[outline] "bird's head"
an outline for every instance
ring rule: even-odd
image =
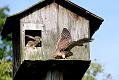
[[[43,41],[42,40],[42,38],[38,36],[35,36],[35,40],[39,42]]]

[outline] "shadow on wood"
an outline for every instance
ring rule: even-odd
[[[76,79],[81,80],[84,74],[88,68],[90,64],[91,61],[75,60],[50,60],[42,61],[44,60],[33,61],[29,61],[27,60],[23,62],[17,72],[13,80],[78,80]]]

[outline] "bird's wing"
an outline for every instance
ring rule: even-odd
[[[77,46],[81,46],[85,43],[91,42],[93,40],[89,38],[84,38],[82,39],[81,39],[77,41],[73,41],[65,50],[66,50],[70,51],[73,47]]]
[[[71,42],[72,41],[70,32],[67,30],[69,29],[63,28],[62,33],[61,33],[59,41],[58,40],[57,44],[56,48],[57,47],[56,49],[60,50],[65,49],[68,47]]]
[[[28,38],[34,40],[36,40],[35,37],[34,37],[30,35],[24,35]]]

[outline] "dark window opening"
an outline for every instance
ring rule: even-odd
[[[25,46],[36,47],[41,47],[42,45],[41,31],[42,30],[25,30]]]

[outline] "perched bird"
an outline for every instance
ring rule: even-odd
[[[31,47],[35,47],[38,46],[38,45],[41,41],[41,37],[37,36],[34,37],[29,35],[24,35],[29,38],[29,40],[26,45],[27,46]]]
[[[37,58],[39,56],[38,52],[39,54],[37,47],[41,41],[41,37],[37,36],[34,37],[29,35],[25,35],[26,39],[25,37],[27,44],[26,42],[25,51],[24,57],[26,61],[27,60],[32,59],[32,60]]]
[[[61,33],[59,41],[57,43],[54,57],[56,58],[54,59],[64,59],[68,57],[73,55],[73,54],[70,50],[76,46],[83,46],[83,43],[89,42],[92,40],[89,38],[84,38],[77,41],[72,41],[71,35],[67,28],[63,28],[62,33]]]

